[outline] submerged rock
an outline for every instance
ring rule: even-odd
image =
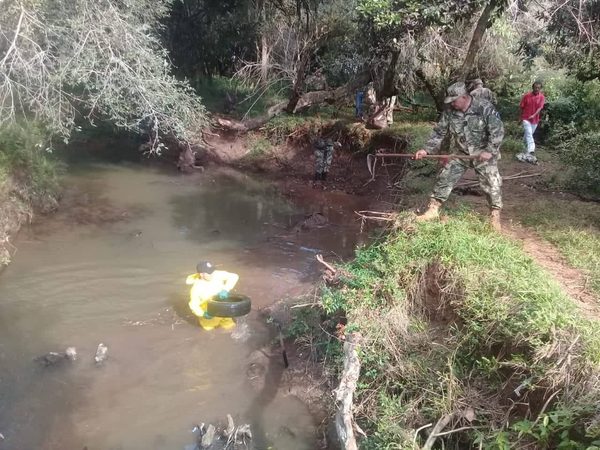
[[[68,347],[65,352],[48,352],[47,354],[36,357],[34,361],[41,365],[45,367],[54,366],[62,363],[66,361],[74,361],[77,357],[77,353],[75,347]]]
[[[215,425],[202,423],[194,427],[192,432],[198,433],[196,446],[186,446],[185,450],[189,449],[210,450],[223,450],[228,449],[233,450],[252,449],[251,441],[252,435],[250,425],[244,424],[236,427],[232,416],[228,414],[226,424]]]
[[[319,213],[314,213],[307,216],[293,227],[293,231],[297,233],[301,231],[309,231],[318,228],[322,227],[328,224],[328,220],[323,214]]]
[[[94,358],[95,362],[97,365],[101,365],[105,362],[108,357],[108,348],[105,344],[101,343],[98,346],[97,351]]]
[[[216,432],[216,428],[211,424],[209,424],[204,434],[201,439],[200,446],[200,448],[205,449],[209,449],[212,445],[215,439]]]

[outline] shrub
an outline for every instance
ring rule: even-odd
[[[577,135],[560,146],[561,154],[561,159],[572,168],[572,175],[569,182],[570,186],[575,190],[587,192],[595,196],[600,197],[600,131],[593,131]]]

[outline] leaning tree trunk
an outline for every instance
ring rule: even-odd
[[[444,91],[438,91],[435,86],[426,76],[422,69],[417,69],[415,72],[416,75],[421,81],[432,98],[435,104],[437,110],[440,114],[444,109],[444,101],[443,103],[444,95]]]
[[[381,97],[388,98],[398,94],[395,84],[396,70],[400,54],[400,50],[393,50],[391,53],[391,59],[389,64],[384,75],[384,81],[383,86],[380,93]]]
[[[221,118],[217,118],[217,123],[222,129],[239,132],[247,132],[261,127],[274,117],[283,113],[283,112],[294,113],[314,105],[325,103],[333,103],[347,97],[352,95],[355,90],[365,85],[372,79],[369,71],[365,71],[346,84],[335,89],[308,92],[300,95],[294,100],[292,109],[290,111],[291,101],[285,101],[277,104],[268,109],[267,114],[259,117],[242,121]]]
[[[469,77],[475,65],[475,60],[481,46],[486,29],[492,24],[493,20],[492,14],[495,8],[499,5],[502,0],[490,0],[484,8],[480,17],[479,18],[472,36],[467,53],[460,72],[460,79],[465,80]]]
[[[286,108],[287,112],[293,113],[296,108],[296,106],[302,95],[302,91],[304,90],[306,77],[306,73],[312,50],[312,46],[307,45],[303,50],[296,70],[296,74],[290,98]]]

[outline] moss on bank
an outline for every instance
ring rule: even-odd
[[[57,206],[59,164],[53,159],[46,146],[45,135],[41,129],[35,125],[28,123],[26,124],[8,126],[0,129],[0,267],[9,263],[11,254],[14,249],[10,240],[24,222],[31,220],[34,211],[49,212]]]
[[[361,441],[361,449],[421,448],[433,426],[442,418],[450,418],[444,434],[436,439],[439,448],[442,440],[446,448],[588,448],[600,442],[600,325],[596,319],[584,317],[548,274],[540,268],[513,242],[491,233],[483,222],[471,214],[461,213],[443,223],[413,224],[408,215],[399,215],[397,228],[384,239],[358,251],[355,260],[348,264],[337,284],[323,288],[321,306],[331,320],[347,321],[346,330],[360,330],[365,342],[361,349],[362,368],[355,413],[369,437]],[[305,327],[303,334],[314,333]]]

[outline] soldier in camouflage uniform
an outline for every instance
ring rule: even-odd
[[[492,104],[496,104],[496,97],[494,93],[489,89],[485,87],[481,79],[474,79],[471,85],[470,95],[475,98],[481,98],[486,100],[492,103]]]
[[[502,180],[497,167],[497,162],[500,158],[500,147],[504,134],[504,128],[497,112],[491,103],[483,99],[471,97],[467,92],[464,83],[455,83],[448,87],[445,103],[451,103],[451,109],[445,110],[425,147],[415,153],[415,159],[421,159],[424,155],[437,153],[445,136],[450,135],[452,148],[460,154],[478,156],[473,160],[451,159],[440,174],[433,191],[428,209],[418,220],[431,220],[439,217],[439,207],[446,201],[455,185],[467,169],[472,167],[478,176],[480,185],[487,197],[491,210],[491,225],[496,230],[500,231],[500,210],[502,206],[501,186]]]
[[[338,142],[334,142],[331,138],[325,138],[321,138],[317,139],[314,145],[315,165],[315,180],[326,180],[327,175],[333,159],[334,148],[340,145]]]

